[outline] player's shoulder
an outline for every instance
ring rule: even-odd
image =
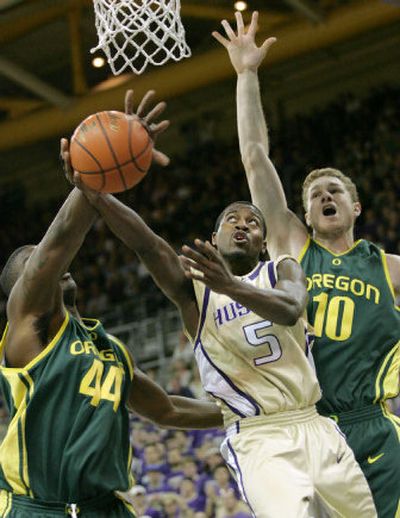
[[[396,296],[400,296],[400,256],[393,254],[386,254],[386,258],[388,271]]]
[[[295,257],[288,255],[283,255],[278,258],[275,262],[277,274],[277,278],[281,280],[300,280],[304,281],[305,276],[303,270],[300,265],[299,261]]]

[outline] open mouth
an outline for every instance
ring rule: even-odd
[[[324,216],[331,216],[336,215],[337,211],[335,207],[331,206],[327,206],[323,208],[323,212],[322,210]]]
[[[248,240],[247,235],[244,231],[237,231],[233,234],[233,238],[235,242],[244,242]]]

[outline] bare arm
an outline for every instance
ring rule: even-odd
[[[242,282],[233,276],[225,264],[221,255],[209,242],[204,243],[197,239],[195,242],[198,252],[186,246],[183,247],[185,257],[183,261],[187,277],[202,281],[212,290],[218,293],[223,293],[263,318],[282,325],[294,325],[303,313],[307,302],[307,294],[304,274],[299,264],[290,259],[282,261],[278,266],[278,281],[274,289],[259,289],[247,283]]]
[[[225,20],[222,23],[228,39],[217,33],[213,33],[214,37],[227,49],[233,66],[237,73],[237,119],[240,150],[253,203],[260,208],[266,220],[268,232],[267,238],[269,254],[274,258],[286,252],[297,257],[307,238],[307,229],[297,217],[288,209],[285,194],[279,177],[269,157],[269,143],[267,127],[262,107],[258,77],[258,69],[272,44],[277,40],[269,37],[260,47],[256,47],[255,38],[257,29],[258,13],[253,13],[252,21],[246,34],[241,13],[236,13],[237,25],[237,35]]]
[[[40,315],[53,309],[55,300],[56,290],[61,277],[66,271],[82,244],[86,234],[94,222],[96,212],[79,190],[75,188],[69,195],[41,241],[36,247],[26,263],[23,273],[12,290],[8,305],[8,318],[12,320],[14,316],[22,316],[28,314]]]
[[[169,428],[186,429],[202,429],[222,427],[223,423],[222,416],[219,407],[214,403],[187,398],[176,396],[169,396],[165,391],[142,372],[136,368],[134,377],[132,383],[128,403],[128,409],[148,419],[161,426]]]
[[[138,214],[110,195],[103,195],[90,190],[82,183],[78,174],[72,170],[69,158],[69,153],[65,152],[63,156],[66,176],[70,182],[78,187],[101,216],[114,234],[138,255],[147,268],[157,284],[170,300],[174,302],[180,310],[186,328],[194,334],[197,328],[198,310],[192,285],[186,278],[177,254],[167,242],[152,231]],[[168,121],[154,122],[163,112],[165,108],[165,103],[159,103],[147,113],[147,105],[154,95],[154,91],[147,92],[140,103],[136,113],[133,113],[133,92],[128,89],[125,100],[125,113],[138,118],[145,125],[153,140],[168,127]],[[168,157],[158,150],[153,150],[153,160],[162,165],[167,165],[169,161]]]
[[[90,199],[111,230],[125,245],[136,253],[149,271],[153,279],[170,300],[174,302],[180,309],[186,325],[191,330],[196,329],[198,312],[192,285],[186,278],[178,255],[166,241],[152,231],[137,213],[110,195],[99,196],[90,194]]]
[[[37,319],[48,314],[49,324],[49,339],[53,338],[52,334],[61,324],[64,314],[59,284],[62,276],[67,270],[74,257],[81,246],[85,236],[94,221],[96,213],[84,196],[78,189],[74,189],[70,194],[39,244],[35,248],[28,260],[21,275],[12,290],[9,299],[7,307],[7,315],[9,322],[9,331],[6,347],[7,359],[10,365],[15,367],[25,365],[38,354],[44,344],[40,343],[34,326]]]
[[[394,290],[395,296],[397,301],[397,305],[399,305],[400,297],[400,255],[387,254],[387,262],[389,273]]]

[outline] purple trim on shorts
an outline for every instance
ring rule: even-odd
[[[231,379],[220,369],[216,366],[206,352],[203,345],[199,339],[199,344],[204,355],[207,360],[214,369],[223,377],[230,387],[250,403],[254,407],[255,411],[255,415],[260,415],[260,409],[256,401],[252,397],[245,393],[235,385]],[[247,417],[238,411],[234,412],[243,417]]]
[[[274,269],[274,262],[272,261],[271,260],[268,264],[268,272],[269,278],[272,288],[274,288],[276,284],[277,281]]]
[[[200,336],[205,322],[207,309],[208,307],[210,295],[210,290],[207,286],[205,289],[203,300],[202,308],[199,326],[197,336],[196,336],[194,349],[195,351],[197,347],[200,343]]]
[[[246,278],[249,280],[253,280],[258,277],[262,268],[265,264],[265,262],[263,261],[261,261],[255,271],[254,271]]]
[[[228,438],[227,443],[228,447],[233,457],[235,462],[235,466],[233,468],[236,473],[237,473],[238,477],[238,483],[240,488],[241,488],[243,496],[251,512],[255,518],[256,518],[256,515],[250,504],[246,494],[243,482],[243,477],[239,464],[236,454],[233,448],[229,439]]]
[[[238,421],[236,421],[235,425],[236,429],[236,433],[239,433],[240,431],[240,422]]]

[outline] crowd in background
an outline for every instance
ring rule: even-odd
[[[357,184],[364,209],[356,228],[356,234],[380,244],[387,252],[400,254],[399,224],[400,204],[400,118],[400,91],[384,87],[362,100],[349,95],[338,98],[335,102],[308,115],[281,122],[281,126],[270,130],[271,157],[285,185],[290,207],[301,217],[301,184],[305,175],[314,168],[332,166],[351,176]],[[135,459],[131,468],[138,484],[126,496],[135,503],[139,516],[166,517],[188,517],[245,518],[250,515],[244,504],[238,500],[238,489],[223,464],[219,451],[222,432],[165,432],[134,418],[131,436]],[[183,156],[174,158],[167,171],[155,167],[145,180],[131,192],[123,195],[123,200],[137,210],[156,232],[160,233],[178,250],[183,243],[191,243],[195,237],[207,238],[213,230],[215,220],[222,208],[233,200],[249,198],[236,138],[229,143],[216,141],[211,120],[206,129],[193,125],[190,130],[182,131]],[[100,219],[89,234],[72,270],[80,289],[79,306],[82,314],[96,317],[118,311],[119,318],[130,320],[154,313],[166,302],[134,255],[112,236]],[[22,187],[0,187],[1,218],[4,230],[0,235],[0,269],[12,249],[28,242],[37,242],[50,223],[60,202],[52,200],[45,206],[23,210],[27,197]],[[168,393],[205,398],[189,344],[183,337],[170,361]],[[5,422],[5,408],[0,404],[0,422]],[[4,316],[4,298],[0,309]],[[128,303],[126,314],[121,310]]]
[[[361,200],[365,207],[357,225],[357,234],[381,244],[387,252],[400,253],[399,226],[400,203],[398,173],[400,166],[400,122],[398,118],[400,99],[398,90],[383,88],[362,100],[349,95],[338,98],[335,102],[308,115],[281,122],[280,129],[270,129],[271,156],[284,183],[290,207],[302,217],[301,194],[301,183],[307,172],[317,167],[332,166],[351,176],[357,184]],[[123,195],[122,199],[136,209],[147,222],[179,250],[183,243],[191,243],[195,237],[208,238],[221,209],[233,200],[249,198],[236,138],[229,143],[217,141],[213,133],[213,125],[211,120],[204,127],[194,124],[182,129],[182,148],[186,152],[181,156],[175,157],[167,169],[154,168],[144,181],[131,191]],[[73,272],[80,288],[79,305],[83,315],[103,315],[130,300],[128,316],[140,318],[143,314],[131,314],[136,309],[152,315],[165,300],[135,256],[113,237],[100,219],[88,236],[73,266]],[[0,214],[4,230],[0,236],[0,268],[13,248],[29,242],[38,242],[54,215],[62,200],[50,200],[46,206],[24,209],[27,195],[21,186],[0,186]]]

